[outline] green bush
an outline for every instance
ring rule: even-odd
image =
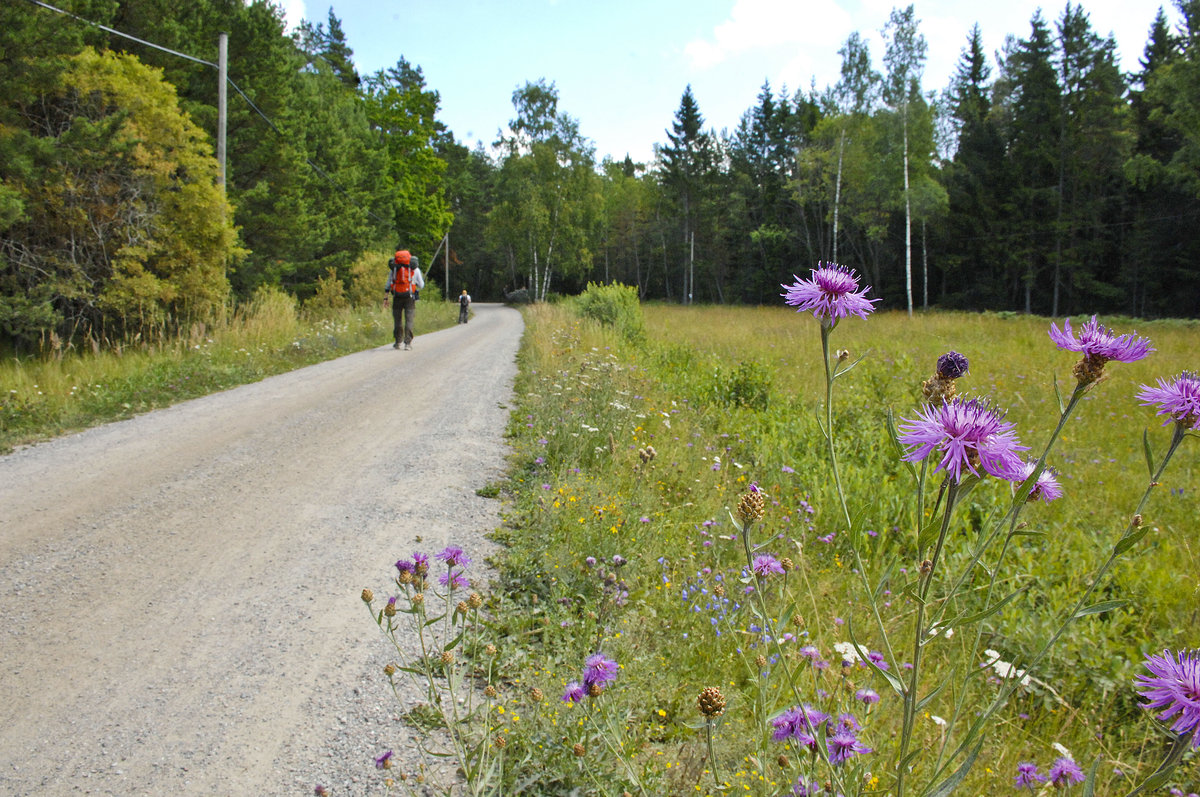
[[[585,291],[578,297],[577,308],[582,316],[596,321],[602,325],[612,327],[627,340],[639,340],[645,337],[644,319],[636,288],[620,284],[602,285],[589,282]]]

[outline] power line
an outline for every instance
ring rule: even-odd
[[[65,10],[52,6],[42,0],[26,0],[33,5],[63,15],[111,34],[172,55],[215,69],[219,68],[217,64],[140,38],[84,18]],[[350,201],[351,205],[363,211],[370,217],[385,225],[391,223],[380,217],[370,210],[358,204],[345,188],[310,158],[306,156],[305,161],[311,168]],[[228,75],[226,81],[281,139],[288,141],[287,137],[276,125],[248,96]]]

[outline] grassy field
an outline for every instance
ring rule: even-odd
[[[509,520],[497,535],[508,546],[493,601],[505,694],[488,732],[505,734],[513,782],[534,793],[789,794],[799,778],[842,793],[895,793],[902,703],[884,674],[836,651],[854,638],[904,680],[911,671],[918,528],[936,517],[937,478],[929,477],[922,502],[888,432],[887,415],[913,418],[938,355],[954,349],[971,360],[958,392],[994,401],[1036,458],[1059,419],[1055,380],[1065,401],[1076,384],[1070,372],[1079,355],[1054,348],[1047,319],[967,314],[878,314],[841,323],[832,344],[862,362],[836,382],[832,425],[854,531],[843,522],[821,425],[825,388],[818,323],[787,308],[645,307],[643,339],[580,317],[569,305],[530,308],[511,436],[515,451]],[[1196,367],[1200,327],[1192,322],[1136,323],[1158,350],[1143,362],[1108,365],[1108,378],[1088,392],[1048,457],[1067,494],[1052,504],[1028,504],[1001,562],[994,548],[973,563],[974,546],[1013,504],[1011,483],[985,478],[959,503],[952,518],[941,572],[965,585],[950,606],[931,601],[928,611],[959,619],[922,644],[921,705],[909,735],[906,793],[919,793],[947,777],[971,751],[954,752],[972,720],[991,705],[998,709],[956,794],[982,794],[1013,788],[1018,762],[1035,762],[1044,776],[1065,749],[1085,772],[1096,761],[1095,794],[1127,793],[1159,765],[1169,738],[1141,707],[1134,686],[1146,654],[1196,646],[1199,560],[1195,536],[1196,440],[1187,439],[1143,511],[1147,533],[1094,588],[1090,602],[1127,602],[1075,620],[1047,655],[1038,656],[1120,538],[1148,482],[1142,431],[1160,460],[1171,434],[1134,396],[1141,385]],[[831,715],[853,713],[859,742],[873,750],[832,768],[820,756],[773,739],[781,712],[802,703]],[[759,581],[751,574],[733,515],[753,482],[767,495],[765,515],[748,533],[755,553],[789,558],[787,573]],[[616,681],[578,705],[557,699],[597,650],[620,664]],[[696,702],[705,687],[719,687],[727,704],[723,714],[707,722]],[[1190,753],[1168,784],[1195,791],[1200,781]],[[993,598],[1013,592],[1013,600],[977,622],[969,615],[998,602],[983,595],[993,573]],[[1100,319],[1123,334],[1136,326],[1125,319]],[[863,688],[881,695],[877,704],[855,698]]]
[[[0,359],[0,453],[21,445],[127,417],[389,342],[392,328],[391,312],[375,306],[356,309],[345,308],[318,313],[300,311],[293,299],[281,292],[265,292],[234,314],[228,322],[210,327],[195,326],[188,337],[151,345],[135,342],[113,351],[69,351],[60,356]],[[436,289],[427,300],[422,299],[417,315],[418,335],[456,324],[458,305],[436,300]]]

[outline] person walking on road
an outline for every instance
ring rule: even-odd
[[[406,250],[398,250],[391,261],[387,286],[385,292],[384,306],[387,307],[388,297],[392,299],[394,349],[400,349],[402,343],[405,350],[410,350],[413,336],[415,304],[419,296],[419,291],[425,284],[417,259]]]
[[[468,310],[471,303],[471,297],[464,288],[459,298],[460,311],[458,322],[464,324],[468,322]]]

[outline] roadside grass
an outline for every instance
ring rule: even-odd
[[[299,308],[291,297],[279,291],[263,291],[219,326],[194,326],[186,337],[155,344],[128,344],[116,350],[69,350],[59,356],[21,358],[9,357],[0,361],[0,451],[135,415],[389,342],[392,328],[391,312],[378,306]],[[440,301],[436,290],[426,290],[417,313],[419,335],[456,324],[458,305]]]
[[[830,713],[855,712],[863,742],[877,751],[860,757],[856,793],[888,793],[891,745],[899,732],[899,701],[881,677],[861,665],[844,665],[832,646],[851,640],[880,651],[840,516],[817,415],[825,392],[818,324],[786,308],[645,307],[644,340],[582,317],[568,303],[530,307],[509,434],[513,447],[509,515],[495,537],[506,545],[496,586],[493,629],[514,710],[500,718],[523,788],[538,793],[705,793],[790,794],[802,761],[770,738],[770,718],[796,702],[782,672],[797,672],[804,700]],[[1129,601],[1124,607],[1078,620],[1003,709],[959,791],[970,794],[1012,789],[1017,762],[1037,761],[1043,770],[1066,749],[1084,769],[1099,758],[1095,794],[1127,793],[1159,764],[1166,742],[1132,691],[1145,654],[1197,645],[1196,451],[1187,440],[1144,514],[1151,531],[1102,582],[1093,599]],[[912,625],[913,601],[901,589],[916,566],[914,485],[886,429],[887,412],[912,418],[937,357],[952,348],[970,358],[970,374],[959,381],[959,393],[987,398],[1008,411],[1022,441],[1038,452],[1058,419],[1055,378],[1065,399],[1074,387],[1075,354],[1055,349],[1043,318],[955,313],[880,314],[839,324],[836,343],[862,362],[838,383],[834,417],[844,481],[858,529],[865,529],[863,559],[890,634]],[[980,625],[983,643],[1009,662],[1028,661],[1120,536],[1147,481],[1142,433],[1160,458],[1170,432],[1134,396],[1139,386],[1196,367],[1200,324],[1105,319],[1104,324],[1149,337],[1158,351],[1142,362],[1109,365],[1109,378],[1089,393],[1048,461],[1059,473],[1067,496],[1052,504],[1032,504],[1000,584],[1026,593]],[[913,749],[936,748],[957,708],[987,704],[1003,681],[984,661],[968,662],[977,627],[956,628],[927,645],[923,665],[933,685],[957,671],[964,686],[933,695],[913,729]],[[752,534],[754,545],[795,565],[764,594],[784,641],[778,649],[760,647],[742,549],[731,514],[753,482],[768,495],[765,517]],[[1005,510],[1013,493],[1006,482],[984,479],[954,515],[957,538],[970,540]],[[594,699],[576,706],[558,699],[587,656],[600,650],[620,663],[619,678]],[[719,687],[728,701],[711,755],[696,698],[704,687]],[[1184,763],[1173,782],[1185,791],[1198,785],[1195,764]],[[883,697],[876,705],[857,703],[855,693],[866,686]],[[932,776],[929,755],[912,762],[914,777]],[[947,549],[948,566],[966,563],[964,544]],[[534,686],[550,700],[528,699]]]

